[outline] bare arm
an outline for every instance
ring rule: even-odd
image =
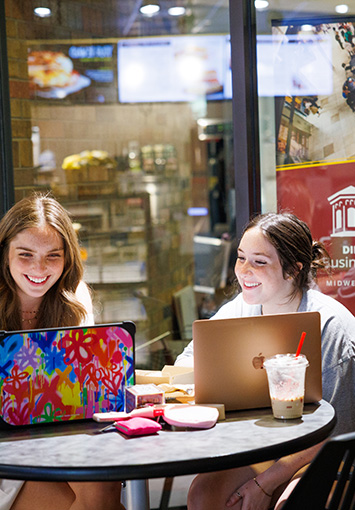
[[[266,471],[258,476],[258,481],[268,493],[272,493],[277,487],[291,479],[294,474],[300,469],[311,462],[314,457],[318,452],[323,444],[322,442],[308,449],[296,453],[280,459]]]
[[[226,506],[230,507],[237,503],[241,498],[237,493],[242,496],[242,510],[264,510],[269,509],[271,498],[264,493],[272,495],[277,488],[290,481],[293,476],[303,467],[310,463],[322,446],[322,442],[310,448],[282,458],[276,462],[266,470],[257,476],[257,481],[265,492],[263,492],[253,480],[250,480],[240,487],[236,487],[235,491],[231,495],[227,501]]]

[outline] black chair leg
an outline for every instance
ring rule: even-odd
[[[172,477],[170,478],[165,478],[162,494],[160,503],[159,510],[168,510],[169,506],[169,502],[173,483],[174,478]]]

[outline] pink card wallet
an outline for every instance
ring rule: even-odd
[[[142,417],[132,417],[132,418],[121,420],[123,421],[117,421],[114,425],[118,431],[128,436],[140,436],[153,434],[157,432],[162,429],[161,425],[155,421],[151,419]]]

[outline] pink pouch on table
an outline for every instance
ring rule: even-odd
[[[162,429],[161,425],[155,421],[151,419],[142,417],[134,417],[130,418],[121,420],[114,423],[115,428],[120,432],[128,436],[140,436],[153,434],[157,432]]]

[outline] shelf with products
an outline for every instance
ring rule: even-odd
[[[82,248],[86,268],[85,279],[90,284],[117,284],[142,283],[148,281],[149,263],[149,249],[164,237],[164,230],[168,223],[180,221],[182,208],[184,203],[181,194],[185,191],[180,178],[173,178],[168,181],[165,176],[140,175],[126,172],[118,176],[120,190],[125,187],[125,192],[112,197],[104,197],[92,200],[62,200],[63,205],[69,210],[76,225]]]
[[[177,175],[153,175],[142,172],[122,171],[115,170],[113,177],[117,192],[110,195],[77,198],[74,193],[61,197],[61,203],[71,214],[77,230],[81,245],[85,269],[85,280],[93,290],[96,322],[114,322],[122,320],[133,320],[137,326],[137,345],[145,344],[167,331],[174,331],[172,303],[172,296],[176,291],[187,283],[191,283],[193,270],[192,241],[193,236],[187,210],[189,199],[190,180]],[[161,346],[159,341],[155,346],[140,351],[140,364],[151,363],[150,357]]]
[[[146,264],[150,230],[150,202],[148,193],[142,193],[115,197],[110,200],[101,199],[93,201],[67,202],[63,204],[71,214],[81,243],[83,259],[85,263],[85,279],[89,284],[132,283],[139,283],[147,281],[147,271]]]
[[[147,252],[149,243],[150,227],[150,200],[148,192],[127,194],[113,197],[103,197],[95,200],[67,201],[62,200],[62,204],[71,214],[80,242],[85,271],[84,278],[93,291],[95,321],[99,323],[107,323],[125,320],[131,320],[145,329],[148,320],[140,299],[133,295],[137,287],[146,293],[147,276]],[[146,338],[138,338],[137,342],[143,342]]]

